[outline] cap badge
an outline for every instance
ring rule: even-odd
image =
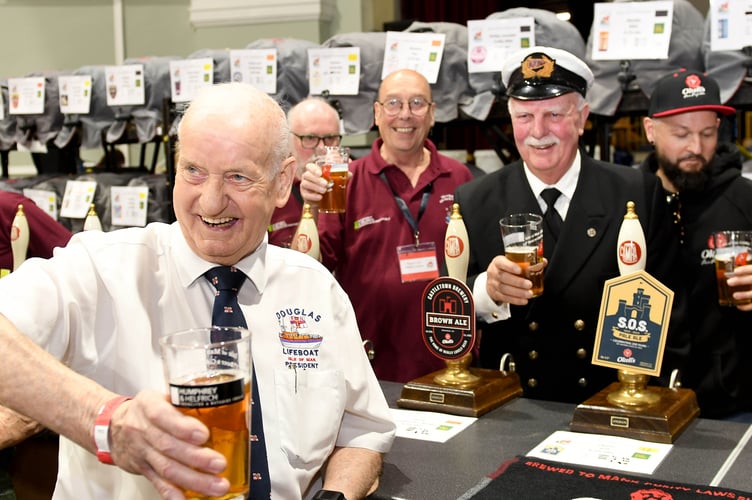
[[[702,81],[699,76],[695,75],[688,75],[685,79],[685,83],[686,87],[682,91],[682,98],[686,99],[693,98],[703,98],[706,94],[706,88],[702,85]]]
[[[524,79],[539,78],[551,78],[555,67],[555,61],[544,54],[531,54],[522,61],[521,68],[521,72]]]
[[[688,75],[685,79],[685,84],[690,88],[696,88],[700,86],[702,82],[698,76],[691,74],[693,75]]]

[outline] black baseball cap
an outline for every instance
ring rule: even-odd
[[[592,72],[584,62],[570,52],[560,49],[541,46],[535,46],[517,52],[509,56],[505,61],[502,68],[502,81],[507,89],[507,95],[521,100],[537,100],[551,98],[572,92],[579,92],[584,98],[594,79]]]
[[[719,84],[712,77],[700,72],[681,69],[659,79],[651,96],[648,114],[650,118],[658,118],[693,111],[709,110],[725,115],[730,115],[736,113],[735,108],[722,105],[720,98]]]

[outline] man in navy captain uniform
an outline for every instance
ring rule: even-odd
[[[515,53],[504,62],[502,73],[516,144],[522,159],[460,187],[454,193],[468,231],[470,252],[468,282],[473,291],[482,337],[480,343],[480,365],[498,370],[501,356],[511,352],[526,397],[580,403],[616,379],[616,370],[592,365],[591,360],[604,281],[619,275],[617,260],[617,236],[629,201],[633,201],[645,234],[647,246],[647,272],[676,292],[673,264],[678,247],[671,237],[669,217],[660,184],[638,171],[588,158],[578,147],[590,111],[585,96],[594,79],[589,67],[571,53],[555,48],[535,47]],[[532,299],[531,282],[522,275],[520,266],[505,257],[498,220],[508,214],[526,212],[545,214],[547,210],[556,210],[544,217],[544,254],[547,258],[543,295]],[[672,317],[682,318],[683,299],[676,293],[663,370],[679,368],[688,348],[685,331]],[[557,240],[552,239],[556,223],[560,226]],[[556,193],[547,202],[548,192]]]

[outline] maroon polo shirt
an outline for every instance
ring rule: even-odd
[[[289,248],[293,237],[301,218],[302,212],[302,199],[300,196],[300,180],[295,179],[292,187],[292,191],[285,206],[274,210],[268,230],[268,237],[269,243],[282,247]]]
[[[378,153],[383,140],[377,138],[370,154],[351,163],[350,168],[353,175],[348,185],[346,214],[320,214],[318,219],[323,263],[332,270],[352,301],[362,337],[373,342],[375,357],[372,363],[377,377],[381,380],[404,382],[445,367],[445,362],[430,353],[424,344],[421,325],[421,298],[428,281],[401,283],[397,247],[414,243],[413,231],[398,205],[390,188],[379,175],[383,172],[398,195],[405,200],[413,217],[418,223],[421,243],[434,242],[439,267],[443,266],[443,243],[453,201],[455,187],[472,179],[472,175],[464,164],[438,153],[434,144],[427,140],[426,145],[431,155],[430,165],[421,175],[415,188],[397,167],[386,163]],[[429,184],[430,192],[424,213],[418,221],[419,206]]]
[[[0,191],[0,268],[13,270],[13,258],[10,237],[10,229],[19,204],[23,204],[25,214],[29,228],[29,244],[27,252],[27,258],[36,257],[48,258],[52,256],[53,250],[57,246],[64,247],[72,236],[70,231],[40,208],[30,199],[25,197],[20,194],[6,191]]]

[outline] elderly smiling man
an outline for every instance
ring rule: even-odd
[[[323,486],[350,499],[365,497],[377,484],[383,455],[390,446],[395,432],[383,394],[363,352],[355,316],[347,296],[325,268],[303,254],[266,244],[266,232],[273,209],[286,203],[294,173],[287,125],[283,111],[270,97],[248,85],[234,83],[206,88],[192,103],[181,122],[174,200],[177,222],[116,231],[79,233],[50,260],[31,259],[0,283],[0,342],[4,359],[0,366],[0,402],[41,422],[62,435],[55,499],[184,499],[179,487],[220,498],[228,492],[229,482],[218,475],[227,466],[224,456],[203,446],[209,430],[196,419],[183,415],[167,402],[158,339],[171,332],[211,324],[215,289],[203,273],[222,265],[246,275],[236,294],[251,333],[269,473],[254,474],[252,494],[260,498],[300,498],[312,495],[313,482],[323,474]],[[314,366],[292,370],[279,337],[281,311],[297,308],[314,313],[311,327],[322,338]],[[258,492],[255,485],[267,480],[266,491]]]
[[[604,281],[619,275],[616,255],[618,234],[628,201],[634,201],[647,241],[647,271],[677,292],[663,367],[678,368],[687,352],[686,332],[676,320],[683,314],[683,302],[674,267],[678,243],[670,236],[670,220],[659,182],[637,170],[597,161],[585,155],[579,146],[589,112],[586,96],[594,77],[585,63],[567,51],[548,47],[534,47],[511,55],[504,63],[502,72],[516,145],[522,159],[457,189],[455,200],[461,204],[470,242],[468,281],[473,290],[482,336],[479,356],[484,367],[498,369],[502,354],[512,353],[526,397],[580,403],[616,379],[615,370],[590,364]],[[513,213],[534,213],[543,215],[545,269],[543,294],[533,299],[530,280],[524,277],[520,266],[505,257],[498,219]]]

